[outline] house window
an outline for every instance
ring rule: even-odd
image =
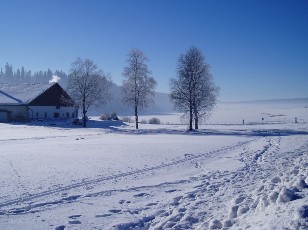
[[[38,119],[39,116],[39,112],[36,112],[36,116]]]
[[[54,113],[54,118],[59,118],[59,113]]]
[[[76,117],[75,116],[74,112],[73,114],[72,112],[72,118]]]
[[[56,109],[60,109],[60,105],[56,105]]]
[[[66,117],[69,118],[69,113],[66,113]]]

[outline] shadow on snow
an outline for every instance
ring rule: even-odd
[[[113,133],[125,134],[132,135],[153,135],[166,134],[173,135],[171,134],[180,135],[213,136],[279,136],[304,135],[308,135],[308,131],[295,130],[291,129],[239,129],[202,129],[190,131],[183,129],[161,128],[150,129],[146,129],[142,128],[137,130],[135,129],[129,128],[128,129],[129,125],[121,121],[112,121],[88,120],[86,129],[92,129],[96,128],[99,129],[103,129],[108,132]],[[27,123],[12,123],[12,125],[23,125],[34,126],[53,127],[57,128],[78,129],[83,129],[82,125],[74,125],[69,121],[54,120],[50,121],[34,121]]]

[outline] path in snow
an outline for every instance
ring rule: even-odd
[[[222,154],[225,155],[225,153],[236,149],[248,144],[251,140],[247,141],[241,142],[235,145],[231,146],[224,147],[220,149],[205,153],[195,154],[185,154],[184,158],[178,160],[174,160],[170,162],[163,163],[156,166],[143,168],[132,171],[129,171],[117,174],[106,176],[101,177],[93,179],[86,179],[81,182],[68,185],[45,191],[39,193],[29,194],[20,198],[8,200],[4,202],[0,202],[0,207],[1,209],[0,214],[5,215],[21,213],[29,212],[31,210],[35,208],[40,207],[47,205],[49,206],[53,204],[60,204],[66,201],[71,201],[79,199],[83,197],[88,197],[95,196],[99,194],[103,194],[117,191],[118,190],[104,191],[93,194],[79,195],[70,196],[63,198],[57,201],[46,202],[37,204],[33,203],[34,199],[48,197],[49,195],[61,193],[74,189],[87,186],[96,185],[101,182],[112,180],[115,180],[119,178],[137,175],[148,172],[153,171],[159,170],[188,162],[202,158],[202,160],[206,160],[206,159],[214,156],[217,157]],[[11,210],[5,210],[2,208],[13,205],[18,205],[29,202],[31,200],[31,205],[26,205],[18,209],[14,208]],[[19,178],[18,174],[14,168],[14,170]],[[126,191],[121,189],[118,191]],[[20,184],[22,186],[20,182],[16,184]]]

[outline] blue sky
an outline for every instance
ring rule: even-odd
[[[122,74],[127,54],[133,48],[140,48],[150,58],[149,67],[158,82],[158,92],[169,92],[169,78],[176,76],[177,58],[191,46],[195,46],[201,49],[211,70],[215,82],[221,89],[219,100],[228,101],[308,97],[308,0],[287,1],[261,0],[214,0],[210,1],[204,0],[108,0],[66,0],[40,1],[29,0],[25,1],[1,0],[0,29],[0,66],[3,67],[7,61],[15,68],[23,66],[28,70],[34,71],[47,69],[68,71],[72,62],[78,57],[92,59],[104,71],[111,74],[113,81],[120,85],[122,81]]]

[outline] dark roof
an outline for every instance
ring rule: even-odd
[[[72,99],[66,92],[58,83],[54,83],[48,88],[43,92],[31,100],[28,104],[28,105],[33,106],[74,106],[75,103]]]

